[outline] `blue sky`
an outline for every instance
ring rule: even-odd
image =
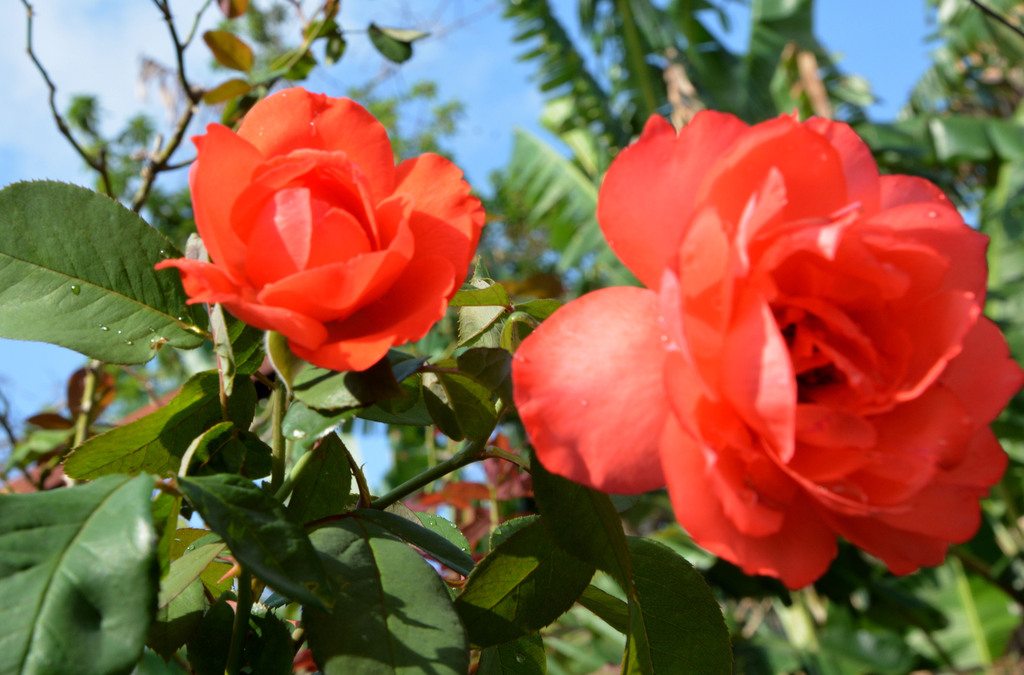
[[[529,82],[534,67],[516,60],[524,47],[511,43],[512,25],[500,18],[500,3],[493,0],[380,0],[344,3],[343,25],[362,28],[372,19],[383,25],[422,27],[440,34],[416,44],[415,57],[384,82],[380,91],[386,95],[422,79],[437,80],[442,99],[458,99],[466,103],[466,114],[451,148],[472,184],[486,191],[488,173],[504,164],[510,154],[512,131],[517,125],[539,132],[537,120],[544,99]],[[97,93],[106,112],[103,120],[108,130],[117,129],[128,115],[144,109],[163,119],[157,96],[151,91],[146,99],[139,99],[136,79],[142,54],[170,64],[173,58],[156,8],[148,2],[112,3],[106,0],[78,0],[74,3],[36,0],[36,50],[59,88],[58,103],[65,104],[71,92]],[[842,57],[843,70],[866,77],[880,100],[870,111],[875,120],[894,119],[910,88],[928,65],[926,2],[819,0],[815,27],[825,46]],[[56,179],[85,184],[92,179],[81,170],[81,162],[58,134],[46,106],[46,88],[24,52],[25,16],[21,2],[0,2],[0,84],[6,95],[0,107],[0,186],[21,180]],[[64,380],[84,359],[80,355],[48,345],[0,339],[0,392],[11,401],[15,422],[62,398]],[[383,64],[366,42],[357,35],[350,40],[347,54],[335,67],[317,72],[305,86],[336,95],[379,74]],[[210,86],[224,77],[205,71],[206,54],[200,41],[193,50],[187,64],[198,81]],[[739,2],[730,8],[736,33],[729,43],[743,45],[746,10]],[[171,0],[182,30],[200,0]],[[570,0],[552,0],[561,19],[571,22],[575,4]],[[209,11],[208,22],[217,18]]]

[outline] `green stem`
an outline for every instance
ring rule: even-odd
[[[92,360],[87,367],[84,380],[82,397],[78,407],[80,411],[75,423],[74,447],[82,444],[89,437],[89,429],[92,419],[92,412],[98,379],[97,373],[102,364],[98,361]]]
[[[286,457],[286,443],[283,433],[283,420],[287,406],[287,393],[285,383],[278,378],[271,400],[272,412],[272,458],[271,491],[277,493],[281,487],[284,480]]]
[[[372,501],[369,506],[378,509],[383,509],[440,478],[459,469],[484,458],[486,451],[486,439],[471,442],[450,458],[440,463],[400,485],[386,494]]]
[[[238,675],[241,671],[243,649],[248,632],[252,601],[251,574],[243,569],[238,578],[238,594],[231,641],[225,671],[225,675]]]
[[[275,499],[282,503],[286,500],[293,490],[294,486],[309,463],[314,453],[313,451],[307,451],[297,459],[282,484],[275,493]]]
[[[984,631],[963,565],[958,557],[950,559],[949,564],[955,576],[956,588],[973,641],[983,666],[991,666],[992,658]]]

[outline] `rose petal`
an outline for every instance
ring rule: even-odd
[[[958,398],[976,425],[984,425],[992,421],[1002,410],[1008,400],[1024,385],[1024,372],[1012,358],[1005,340],[996,325],[986,317],[980,317],[964,339],[962,352],[948,364],[940,379]]]
[[[657,290],[663,270],[675,255],[695,205],[696,192],[712,160],[724,152],[748,126],[732,115],[702,110],[676,135],[670,124],[661,117],[651,117],[638,141],[621,152],[608,170],[599,193],[597,217],[610,246],[623,263],[649,288]]]
[[[214,264],[192,260],[184,258],[163,260],[155,265],[156,270],[175,268],[179,270],[183,287],[189,297],[188,304],[225,302],[239,297],[240,291],[227,274],[224,269]]]
[[[290,309],[266,306],[255,302],[239,299],[223,302],[224,307],[239,319],[257,328],[276,331],[286,336],[292,345],[308,349],[315,349],[321,345],[327,337],[327,330],[322,323],[312,318]]]
[[[407,222],[410,208],[403,199],[391,203],[400,211],[395,214],[384,214],[386,218],[394,217],[402,222],[396,226],[397,233],[388,249],[359,255],[347,261],[325,265],[293,274],[263,288],[258,297],[262,303],[296,310],[323,322],[330,322],[344,320],[359,309],[379,300],[399,279],[414,253],[414,242]],[[350,223],[350,229],[359,226]]]
[[[312,350],[293,345],[295,354],[321,367],[336,370],[364,370],[383,358],[391,346],[421,338],[445,314],[448,296],[455,285],[454,270],[446,259],[436,256],[412,258],[399,279],[375,302],[359,310],[344,321],[328,324],[329,334],[325,343]]]
[[[231,213],[233,205],[248,183],[263,158],[257,149],[222,125],[212,124],[207,127],[207,135],[192,137],[199,156],[190,169],[189,180],[197,228],[213,263],[223,266],[226,274],[237,284],[243,283],[245,276],[245,246],[233,231]]]
[[[697,196],[698,203],[716,205],[724,221],[739,224],[748,196],[756,194],[770,171],[777,170],[784,177],[787,200],[784,217],[788,221],[826,217],[849,204],[849,196],[843,188],[846,182],[843,165],[837,151],[826,138],[803,126],[791,117],[783,116],[749,128],[719,157],[705,156],[694,161],[712,161]]]
[[[463,269],[467,267],[476,249],[484,222],[485,214],[479,200],[470,195],[470,187],[462,178],[461,170],[445,158],[431,154],[426,154],[402,162],[397,169],[395,192],[409,195],[416,206],[410,219],[418,254],[427,255],[438,255],[448,258],[456,269]]]
[[[609,288],[590,293],[558,310],[521,344],[512,363],[516,406],[542,463],[553,472],[602,491],[636,494],[665,485],[658,456],[658,439],[668,410],[662,385],[663,334],[658,324],[658,303],[656,294],[639,288]]]
[[[847,124],[815,117],[804,122],[804,127],[823,135],[838,152],[842,162],[847,187],[848,201],[860,203],[862,213],[870,214],[878,211],[881,203],[881,190],[880,179],[876,163],[869,147]]]
[[[258,216],[247,245],[246,274],[256,287],[261,287],[292,275],[305,268],[309,256],[313,225],[312,207],[310,203],[310,191],[306,188],[297,187],[278,191],[265,204]]]
[[[794,451],[796,395],[796,383],[787,347],[779,331],[770,308],[756,292],[748,292],[738,302],[733,323],[724,341],[721,377],[721,390],[748,424],[761,435],[783,462],[788,461]]]
[[[358,104],[348,99],[327,97],[321,94],[314,94],[298,87],[278,92],[262,100],[247,113],[238,131],[238,135],[253,144],[264,156],[285,155],[294,150],[305,149],[343,151],[351,162],[358,167],[369,183],[374,202],[381,200],[393,192],[395,174],[393,151],[385,129],[373,116]]]
[[[787,507],[781,526],[774,534],[762,538],[743,535],[725,514],[706,477],[708,467],[700,448],[693,439],[683,431],[674,417],[669,417],[661,442],[661,455],[669,490],[677,520],[699,545],[739,566],[748,574],[765,574],[780,578],[787,587],[794,589],[810,584],[825,572],[838,550],[834,534],[819,516],[817,507],[799,493]]]

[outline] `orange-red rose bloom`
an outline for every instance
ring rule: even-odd
[[[979,500],[1001,476],[1008,461],[988,425],[1022,384],[1022,374],[994,323],[980,316],[985,298],[987,238],[968,227],[935,185],[914,176],[879,176],[870,151],[850,128],[839,123],[783,117],[751,127],[728,115],[704,111],[677,135],[663,119],[652,118],[639,140],[614,161],[601,188],[597,215],[611,247],[647,288],[608,288],[587,295],[563,307],[522,343],[514,362],[515,401],[540,459],[550,470],[584,484],[613,493],[634,493],[667,486],[679,521],[699,544],[751,573],[773,575],[794,589],[819,578],[836,554],[838,534],[884,561],[897,575],[942,562],[949,543],[967,541],[979,527]]]
[[[178,267],[191,302],[220,303],[243,322],[286,335],[293,353],[317,365],[334,370],[364,370],[384,356],[390,347],[422,337],[444,313],[448,302],[464,279],[484,222],[484,212],[454,164],[430,153],[395,165],[392,148],[382,124],[352,100],[316,95],[295,87],[275,94],[254,105],[236,133],[219,124],[210,124],[205,135],[193,139],[199,152],[189,176],[196,223],[212,263],[183,259],[167,260],[156,267]]]

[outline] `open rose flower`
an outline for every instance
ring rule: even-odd
[[[364,370],[383,357],[392,346],[422,337],[441,316],[466,274],[484,222],[484,212],[455,165],[440,156],[426,154],[395,166],[392,147],[381,123],[352,100],[326,97],[297,88],[279,92],[255,104],[236,133],[221,125],[210,124],[205,135],[193,139],[199,152],[189,177],[197,226],[212,263],[181,259],[162,261],[156,268],[176,267],[192,302],[219,303],[244,322],[285,335],[293,353],[317,365],[334,370]]]
[[[994,323],[981,316],[985,295],[987,238],[968,227],[939,189],[919,177],[879,176],[870,151],[848,126],[815,118],[802,123],[788,116],[750,127],[732,116],[704,111],[678,134],[661,118],[651,118],[640,139],[614,161],[600,190],[598,217],[610,245],[647,288],[606,288],[564,306],[522,343],[514,362],[515,401],[540,459],[550,470],[586,485],[614,493],[635,493],[667,486],[679,521],[699,544],[751,573],[773,575],[794,589],[818,579],[837,553],[837,534],[881,559],[898,575],[941,562],[950,543],[968,540],[980,524],[979,500],[1001,476],[1008,460],[988,425],[1022,384],[1022,374]]]

